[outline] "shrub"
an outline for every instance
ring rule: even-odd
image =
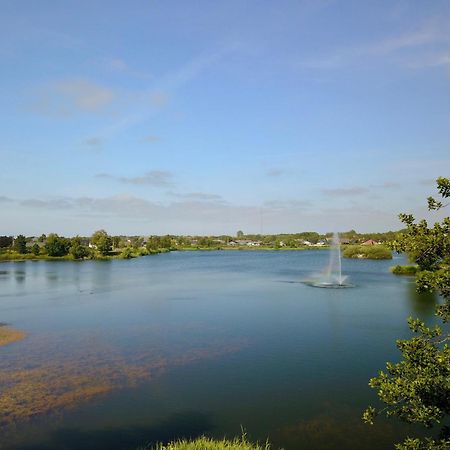
[[[270,450],[270,444],[266,442],[265,444],[255,444],[248,442],[245,436],[240,438],[236,438],[232,441],[224,439],[222,440],[215,440],[205,437],[201,437],[191,441],[185,440],[181,440],[164,445],[160,444],[153,448],[153,450]]]
[[[361,245],[350,245],[345,248],[342,254],[344,257],[349,258],[375,259],[392,259],[392,252],[386,247],[382,245],[365,246]]]
[[[391,268],[391,272],[396,275],[400,275],[413,276],[416,274],[418,269],[417,266],[405,266],[397,265]]]

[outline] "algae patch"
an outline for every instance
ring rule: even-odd
[[[26,337],[26,333],[22,331],[6,326],[6,324],[0,323],[0,346],[4,346],[21,340],[25,338]]]

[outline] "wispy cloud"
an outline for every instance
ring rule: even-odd
[[[49,209],[57,210],[64,209],[69,209],[74,206],[73,202],[69,199],[61,198],[44,200],[36,199],[27,199],[20,201],[20,205],[27,207]]]
[[[433,45],[450,45],[450,32],[447,26],[441,26],[435,21],[424,24],[415,30],[385,37],[378,40],[363,44],[346,46],[337,48],[327,54],[311,59],[304,58],[297,66],[306,69],[335,69],[356,64],[367,58],[381,58],[394,55],[398,57],[394,60],[400,65],[412,68],[445,66],[449,64],[449,50],[436,54],[433,49]],[[414,50],[413,55],[408,51]]]
[[[0,196],[0,203],[10,203],[14,201],[12,198],[4,196]]]
[[[349,188],[340,188],[322,189],[322,193],[327,196],[338,197],[350,197],[363,195],[368,193],[369,189],[362,187],[351,187]]]
[[[61,118],[66,117],[70,117],[80,113],[98,113],[104,111],[106,107],[110,105],[116,96],[113,90],[84,79],[67,79],[69,80],[56,81],[49,84],[41,89],[37,94],[35,100],[31,106],[34,113]]]
[[[264,202],[263,205],[266,208],[279,210],[277,209],[298,209],[302,210],[311,206],[311,202],[306,200],[299,200],[293,199],[295,200],[269,200]]]
[[[101,150],[101,149],[103,142],[101,138],[97,137],[92,137],[85,139],[83,142],[83,144],[89,148],[90,150],[97,151]]]
[[[106,173],[101,173],[96,175],[97,178],[103,178],[118,181],[122,183],[138,185],[144,185],[158,187],[169,187],[174,185],[173,179],[173,175],[171,172],[158,170],[153,170],[146,172],[140,176],[131,177],[123,176],[118,176]]]
[[[399,183],[390,181],[385,182],[380,184],[374,184],[370,186],[371,188],[380,189],[396,189],[400,187],[401,186]]]
[[[157,108],[161,108],[165,107],[168,103],[169,101],[169,97],[168,93],[165,92],[160,90],[156,90],[152,92],[151,92],[149,96],[150,102],[151,105]]]
[[[174,197],[192,200],[213,201],[218,201],[223,202],[224,200],[222,196],[215,194],[206,193],[202,192],[180,193],[169,191],[167,194]]]
[[[283,169],[277,168],[270,168],[266,170],[265,174],[269,177],[278,177],[283,175],[287,172]]]
[[[98,131],[98,135],[108,138],[146,121],[153,116],[159,113],[161,109],[167,106],[171,98],[175,92],[199,76],[226,56],[238,50],[238,45],[232,44],[219,47],[210,52],[203,53],[193,58],[175,70],[158,79],[156,79],[142,92],[138,95],[140,104],[138,105],[134,104],[132,112],[128,111],[122,118],[111,124],[107,127]]]

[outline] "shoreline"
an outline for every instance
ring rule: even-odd
[[[228,247],[206,248],[187,248],[189,247],[166,250],[168,249],[161,249],[147,254],[135,255],[128,258],[121,257],[120,254],[116,255],[105,256],[90,258],[76,259],[67,255],[58,257],[52,256],[40,255],[38,256],[30,254],[20,255],[4,255],[0,254],[0,263],[5,262],[47,261],[68,261],[75,262],[98,261],[107,261],[139,258],[147,256],[152,256],[163,253],[180,252],[192,251],[195,252],[228,251],[306,251],[310,250],[314,251],[329,250],[331,246],[322,246],[320,247],[300,247],[302,248],[290,247],[275,248],[269,247]]]

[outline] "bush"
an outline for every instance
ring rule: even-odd
[[[386,247],[382,245],[365,246],[363,245],[350,245],[345,248],[342,254],[345,258],[378,259],[392,259],[392,252]]]
[[[120,252],[119,258],[124,259],[130,259],[135,257],[135,256],[131,247],[125,247],[121,253]]]
[[[155,450],[270,450],[270,444],[268,443],[261,445],[257,443],[255,444],[248,442],[245,436],[241,438],[237,438],[231,441],[229,440],[215,440],[205,437],[201,437],[191,441],[185,440],[181,440],[164,445],[160,444],[152,449]]]
[[[396,275],[400,275],[413,276],[416,274],[418,269],[417,266],[405,266],[397,265],[391,268],[391,272]]]

